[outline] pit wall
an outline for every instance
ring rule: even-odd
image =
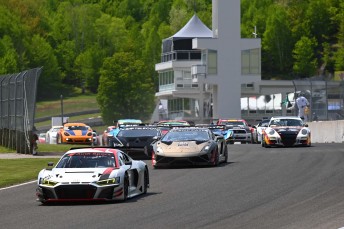
[[[338,120],[334,121],[329,121],[309,122],[307,123],[309,128],[311,131],[311,139],[312,143],[344,143],[344,120]]]

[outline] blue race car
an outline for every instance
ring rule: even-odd
[[[225,140],[227,144],[233,144],[234,138],[234,133],[233,129],[228,127],[229,126],[223,125],[205,124],[199,124],[195,126],[200,126],[205,127],[209,129],[215,134],[219,134],[223,135]]]

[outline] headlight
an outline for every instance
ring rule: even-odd
[[[123,147],[123,144],[117,143],[113,143],[113,146],[116,147]]]
[[[65,137],[66,136],[70,136],[71,135],[67,132],[64,132]]]
[[[271,135],[275,134],[275,130],[271,129],[271,131],[270,129],[268,134]]]
[[[202,150],[202,152],[208,152],[210,148],[210,146],[209,145],[205,146]]]
[[[163,154],[163,151],[161,147],[157,147],[157,152],[155,153],[159,154]]]
[[[90,132],[86,135],[88,136],[92,136],[92,133]]]
[[[303,128],[301,132],[303,135],[307,135],[308,134],[308,130],[304,129]]]
[[[42,185],[51,186],[56,186],[54,185],[58,184],[58,182],[46,179],[42,179],[41,182]]]
[[[117,184],[120,182],[120,177],[115,177],[117,178],[112,178],[98,181],[96,182],[97,184],[102,186],[105,185],[110,185],[118,183]]]

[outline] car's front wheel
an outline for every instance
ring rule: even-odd
[[[149,157],[151,157],[152,151],[152,147],[149,146],[145,146],[144,149],[144,154]]]
[[[148,174],[148,170],[146,167],[144,174],[144,180],[143,189],[143,193],[146,194],[147,192],[149,180]]]
[[[219,162],[219,155],[220,157],[218,150],[216,149],[214,149],[212,157],[213,157],[213,160],[212,165],[214,166],[218,166]]]
[[[56,142],[57,144],[61,144],[62,143],[62,139],[60,135],[57,135],[56,138]]]
[[[154,151],[152,151],[151,157],[152,165],[154,169],[158,168],[156,161],[156,156]]]
[[[227,163],[228,161],[228,148],[226,144],[225,149],[225,153],[224,151],[225,155],[225,159],[224,163]]]
[[[263,135],[261,141],[261,146],[264,147],[265,147],[265,141]]]
[[[128,197],[129,191],[129,177],[127,173],[125,173],[123,184],[123,197],[122,201],[126,201]]]

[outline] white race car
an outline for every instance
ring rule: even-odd
[[[311,146],[311,132],[307,124],[304,123],[301,118],[292,116],[287,116],[283,117],[272,117],[267,127],[263,130],[262,135],[262,139],[261,143],[262,147],[266,147],[267,148],[273,146],[298,146],[296,145],[305,146]]]
[[[257,143],[261,143],[262,137],[262,133],[265,128],[266,130],[266,126],[267,128],[270,120],[268,119],[263,119],[262,121],[258,123],[255,127],[256,131],[255,132],[255,140]]]
[[[63,126],[52,126],[52,128],[47,131],[46,134],[46,143],[51,144],[56,144],[57,142],[57,134]]]
[[[61,201],[85,201],[108,200],[119,200],[124,201],[129,198],[146,193],[149,186],[149,173],[148,168],[145,162],[134,160],[125,153],[117,149],[109,148],[88,148],[82,148],[72,149],[65,153],[54,168],[50,169],[44,169],[40,171],[38,176],[36,194],[38,198],[37,200],[43,203]],[[48,167],[54,164],[49,162]]]

